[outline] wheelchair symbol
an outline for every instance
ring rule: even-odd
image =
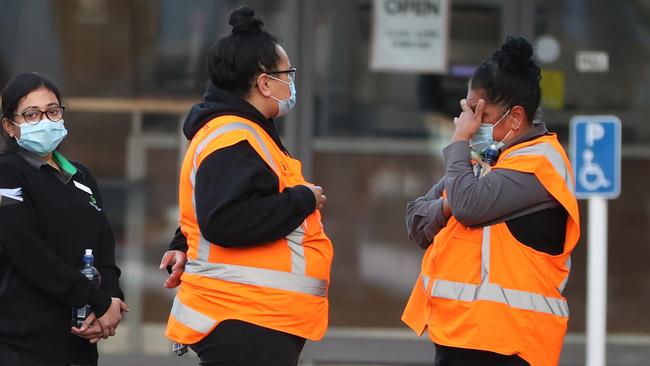
[[[601,188],[609,187],[611,185],[610,181],[606,178],[600,166],[593,162],[594,154],[589,148],[583,151],[583,165],[580,170],[579,175],[579,182],[584,188],[590,191],[595,191]]]

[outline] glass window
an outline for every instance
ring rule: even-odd
[[[314,83],[314,113],[315,129],[314,182],[324,187],[328,198],[324,213],[325,228],[333,241],[336,253],[332,274],[331,301],[331,325],[339,326],[402,327],[400,316],[419,272],[423,250],[409,242],[404,223],[406,203],[426,193],[443,173],[440,149],[448,143],[452,127],[452,117],[459,112],[459,100],[466,96],[467,80],[477,65],[499,45],[501,8],[497,2],[453,1],[451,12],[449,73],[440,75],[369,71],[370,32],[372,21],[372,1],[364,0],[348,1],[339,0],[315,2]]]
[[[500,36],[499,26],[500,20],[500,6],[487,3],[453,1],[451,12],[449,73],[441,75],[370,71],[368,65],[372,23],[372,2],[367,0],[350,1],[318,1],[316,7],[316,41],[313,47],[316,55],[315,76],[315,106],[316,135],[322,137],[357,137],[426,138],[437,123],[450,123],[450,117],[459,111],[458,101],[465,96],[467,79],[475,67],[499,44]]]

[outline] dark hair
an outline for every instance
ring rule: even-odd
[[[21,73],[8,82],[2,92],[2,117],[12,120],[16,112],[17,107],[21,100],[30,93],[42,87],[44,87],[54,93],[60,103],[62,103],[62,99],[59,90],[51,81],[36,73]]]
[[[276,47],[279,41],[274,35],[262,29],[264,23],[259,19],[254,17],[254,11],[247,7],[241,7],[230,14],[229,23],[232,27],[232,34],[222,38],[212,46],[208,58],[208,70],[211,81],[215,86],[229,91],[241,97],[247,96],[253,83],[254,79],[260,72],[273,71],[279,62],[279,57]]]
[[[13,120],[18,105],[22,99],[30,93],[42,87],[44,87],[54,93],[61,105],[62,99],[59,89],[48,79],[36,73],[21,73],[8,82],[2,92],[2,118],[6,118]],[[16,142],[9,137],[4,128],[0,125],[0,151],[7,150]]]
[[[483,89],[486,93],[488,102],[496,104],[504,104],[509,107],[520,105],[525,109],[529,122],[533,120],[539,106],[541,96],[541,92],[539,83],[541,78],[540,69],[533,60],[533,48],[527,40],[520,36],[515,37],[509,36],[499,50],[481,64],[475,72],[470,82],[471,90]]]

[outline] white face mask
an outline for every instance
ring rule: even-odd
[[[288,113],[295,105],[297,101],[295,85],[293,80],[287,82],[278,78],[268,75],[272,79],[279,81],[285,84],[289,85],[290,91],[290,97],[286,99],[281,100],[273,96],[270,97],[278,102],[279,109],[278,114],[274,117],[279,117],[284,115]]]
[[[493,124],[487,123],[481,123],[480,127],[472,137],[470,141],[470,145],[474,151],[480,153],[487,149],[490,145],[495,144],[498,150],[504,145],[503,141],[508,137],[512,130],[508,131],[505,137],[499,142],[494,141],[493,134],[494,127],[496,127],[509,113],[512,109],[508,109],[503,115],[497,122]]]

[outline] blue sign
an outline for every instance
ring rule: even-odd
[[[576,184],[575,191],[577,198],[588,198],[593,197],[616,198],[620,195],[621,155],[621,123],[619,118],[615,116],[576,116],[571,119],[570,143],[572,164],[574,169]]]

